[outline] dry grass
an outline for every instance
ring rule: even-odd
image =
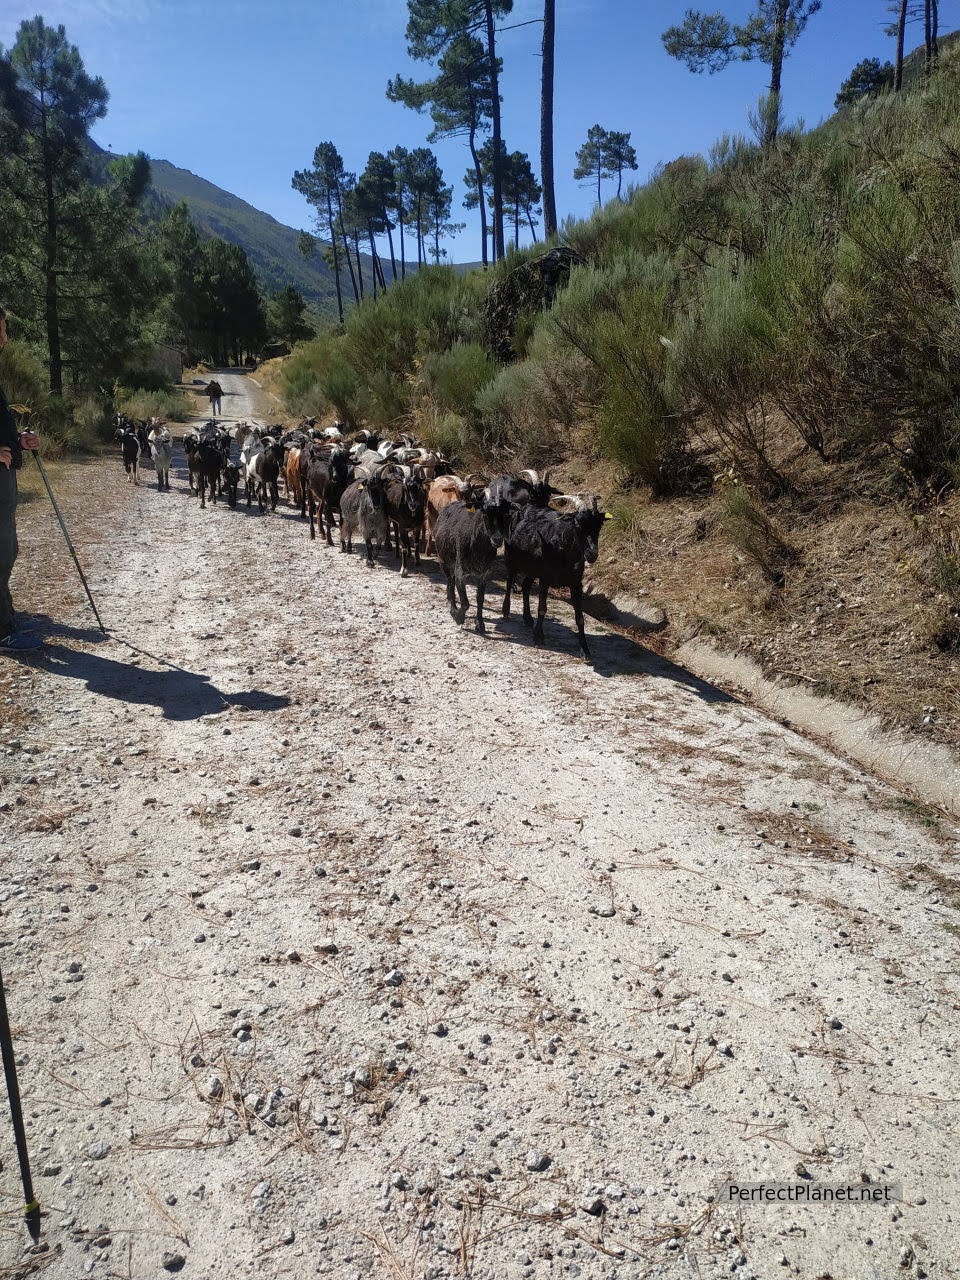
[[[617,518],[604,531],[599,560],[584,582],[609,596],[636,595],[665,609],[671,626],[660,638],[667,649],[696,634],[716,637],[723,646],[752,658],[770,675],[787,677],[811,690],[862,706],[890,725],[901,725],[932,740],[954,745],[960,740],[960,684],[955,680],[956,654],[939,650],[934,640],[946,607],[932,533],[933,518],[919,518],[909,503],[873,500],[866,479],[816,462],[810,475],[801,474],[801,497],[769,510],[797,553],[798,562],[787,570],[783,589],[772,589],[759,568],[730,542],[723,532],[722,497],[709,493],[656,503],[637,491],[618,490],[616,474],[609,465],[580,458],[557,470],[554,482],[564,488],[573,469],[579,487],[597,491]],[[960,510],[936,511],[936,532],[942,542],[943,523],[960,520]]]
[[[260,383],[264,390],[282,399],[282,370],[287,357],[278,357],[261,363],[255,371],[255,376]]]

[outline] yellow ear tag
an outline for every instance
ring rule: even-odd
[[[365,483],[361,482],[358,486],[361,490],[365,488]]]
[[[604,513],[604,518],[605,520],[609,520],[614,519],[614,517],[611,513],[607,512]]]

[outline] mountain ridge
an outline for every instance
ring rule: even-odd
[[[274,292],[288,285],[296,287],[313,307],[325,317],[336,318],[336,293],[333,273],[317,252],[307,259],[298,249],[300,232],[206,179],[167,160],[150,157],[151,187],[160,204],[169,207],[185,200],[193,221],[202,235],[219,237],[243,248],[267,292]],[[370,268],[368,256],[364,262],[365,275]]]

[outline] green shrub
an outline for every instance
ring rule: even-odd
[[[12,343],[0,355],[0,381],[12,406],[22,405],[31,411],[22,417],[23,426],[31,428],[41,436],[43,457],[55,458],[71,452],[93,450],[99,442],[109,437],[111,422],[111,408],[108,401],[92,396],[76,400],[71,396],[54,397],[48,393],[46,369],[39,355],[25,344]]]
[[[123,371],[119,380],[124,386],[137,390],[160,391],[168,389],[171,380],[166,374],[159,370],[143,367],[132,367]]]
[[[408,414],[411,406],[412,390],[409,380],[395,378],[385,371],[377,371],[367,379],[367,395],[363,402],[366,418],[371,424],[380,429],[389,430],[402,418]],[[351,418],[355,420],[355,415],[351,413]]]
[[[555,371],[531,359],[503,368],[495,379],[485,385],[477,396],[476,406],[480,419],[478,453],[495,459],[498,465],[532,466],[541,467],[556,462],[567,446],[567,435],[572,422],[564,401],[564,388],[554,386]]]
[[[454,413],[437,409],[436,407],[426,406],[421,411],[418,417],[419,432],[426,445],[440,452],[455,465],[462,465],[470,448],[471,438],[464,420]]]
[[[177,392],[169,389],[155,391],[141,390],[129,390],[123,387],[118,387],[115,401],[118,410],[135,419],[145,420],[155,416],[166,421],[182,422],[187,421],[191,414],[186,398]]]
[[[496,376],[498,368],[479,343],[458,342],[447,350],[429,352],[425,355],[420,372],[421,381],[434,402],[442,410],[447,410],[463,418],[476,417],[476,400],[482,388]]]
[[[10,403],[28,406],[35,415],[39,415],[48,397],[48,381],[46,368],[39,356],[32,348],[21,342],[10,342],[0,353],[0,383],[3,387]]]
[[[342,420],[351,426],[360,425],[367,398],[364,394],[360,376],[345,354],[343,333],[328,331],[313,341],[300,345],[284,364],[280,375],[284,401],[291,412],[308,416],[317,416],[333,409]]]

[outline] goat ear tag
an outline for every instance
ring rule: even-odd
[[[604,512],[604,519],[607,520],[611,520],[614,518],[612,514],[608,512]]]

